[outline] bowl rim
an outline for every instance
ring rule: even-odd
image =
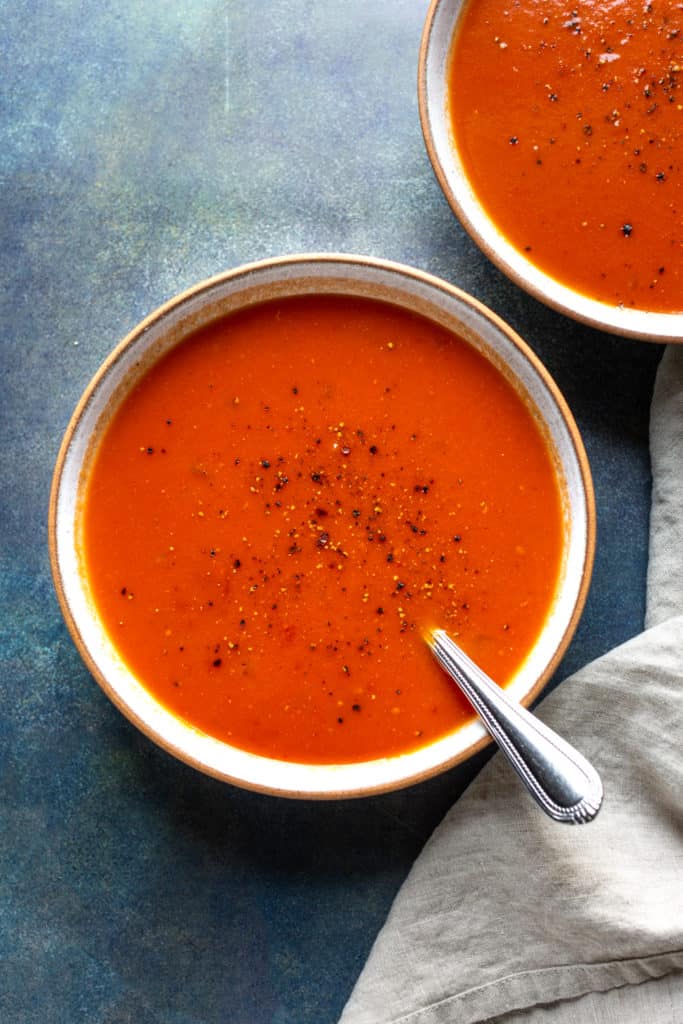
[[[419,49],[417,84],[419,116],[424,142],[433,171],[449,205],[471,238],[492,263],[520,288],[545,305],[581,323],[618,336],[651,343],[683,343],[683,313],[662,313],[613,305],[593,298],[572,288],[541,269],[510,243],[479,201],[462,167],[456,184],[445,166],[433,128],[433,118],[441,117],[452,146],[453,155],[457,154],[446,111],[430,96],[429,73],[434,57],[434,41],[437,29],[437,20],[446,6],[455,3],[455,17],[452,22],[447,45],[450,60],[454,36],[461,12],[472,0],[431,0],[425,19]]]
[[[308,264],[338,265],[342,274],[345,267],[386,273],[428,286],[467,306],[499,330],[528,363],[548,393],[568,433],[581,484],[580,493],[585,515],[585,536],[576,598],[562,633],[544,670],[520,701],[527,707],[537,698],[556,669],[572,639],[588,595],[595,555],[596,537],[595,495],[588,459],[576,422],[562,393],[542,361],[525,342],[504,320],[473,296],[437,276],[401,263],[376,257],[336,252],[311,252],[272,257],[246,263],[206,278],[183,290],[153,310],[120,340],[104,359],[85,388],[69,420],[57,456],[51,484],[48,508],[48,553],[54,585],[65,623],[84,663],[106,695],[131,723],[163,750],[205,774],[252,791],[298,799],[327,800],[369,796],[397,790],[420,783],[466,761],[492,742],[481,725],[479,738],[454,755],[412,773],[376,783],[356,784],[305,789],[246,779],[199,760],[137,714],[122,697],[91,654],[69,599],[69,586],[62,571],[58,537],[60,495],[66,462],[80,423],[101,386],[120,359],[152,326],[162,324],[168,314],[221,285],[267,271],[282,273],[289,268],[303,268]],[[410,754],[339,765],[301,765],[302,770],[313,768],[318,772],[358,769],[377,763],[399,761]],[[253,758],[269,762],[274,768],[293,763],[251,754]],[[233,751],[241,750],[216,739],[215,744]],[[153,699],[161,710],[164,705]]]

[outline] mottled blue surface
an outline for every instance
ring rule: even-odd
[[[152,746],[110,704],[85,670],[64,627],[50,581],[46,542],[46,512],[52,465],[73,405],[105,354],[146,312],[196,280],[249,259],[303,250],[356,251],[400,260],[437,273],[484,300],[525,336],[554,374],[574,410],[593,466],[599,518],[598,554],[588,606],[560,676],[642,629],[649,490],[646,417],[659,348],[605,336],[545,309],[513,286],[481,255],[452,216],[431,172],[419,129],[414,83],[425,0],[318,0],[154,0],[106,4],[90,0],[18,0],[3,5],[0,32],[0,188],[0,460],[1,725],[0,1020],[5,1024],[331,1024],[340,1011],[399,885],[434,825],[483,760],[411,790],[358,802],[294,803],[240,791],[199,775]]]

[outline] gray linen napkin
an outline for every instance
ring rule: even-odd
[[[679,750],[683,723],[683,347],[670,346],[662,356],[653,399],[650,430],[653,480],[646,631],[570,677],[542,703],[539,715],[592,759],[602,776],[606,794],[603,808],[593,824],[574,828],[550,822],[525,794],[501,755],[495,755],[431,837],[400,891],[341,1018],[340,1024],[471,1024],[488,1021],[536,1024],[683,1024],[683,928],[683,767]]]

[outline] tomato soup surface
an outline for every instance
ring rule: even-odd
[[[525,0],[470,0],[464,11],[451,56],[449,89],[452,130],[466,173],[482,204],[512,244],[549,275],[586,295],[604,302],[656,312],[683,312],[683,88],[683,7],[668,0],[619,0],[618,4],[591,0],[532,2]]]
[[[264,303],[210,325],[176,347],[141,379],[106,428],[89,477],[83,511],[84,557],[95,601],[117,648],[146,688],[178,716],[206,733],[253,752],[308,763],[352,762],[405,752],[442,736],[472,717],[467,705],[427,650],[421,630],[437,625],[447,629],[496,679],[506,682],[533,645],[554,598],[562,557],[564,530],[560,489],[552,458],[535,420],[512,386],[475,349],[430,321],[376,300],[315,295]]]

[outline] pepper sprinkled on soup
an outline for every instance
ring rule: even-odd
[[[490,673],[505,683],[523,661],[543,625],[555,595],[564,544],[561,491],[551,454],[533,416],[517,392],[482,355],[440,326],[396,307],[360,298],[309,295],[256,306],[208,326],[176,347],[146,374],[123,403],[104,433],[87,483],[83,529],[85,562],[95,600],[117,648],[147,688],[175,714],[209,734],[260,754],[307,762],[348,762],[401,753],[441,737],[471,717],[468,707],[428,653],[420,631],[436,623],[449,630]]]
[[[656,312],[683,312],[683,88],[683,5],[665,0],[626,0],[608,5],[597,1],[522,3],[518,0],[468,0],[451,56],[449,90],[452,127],[465,170],[479,199],[511,243],[548,274],[588,296],[612,304]]]

